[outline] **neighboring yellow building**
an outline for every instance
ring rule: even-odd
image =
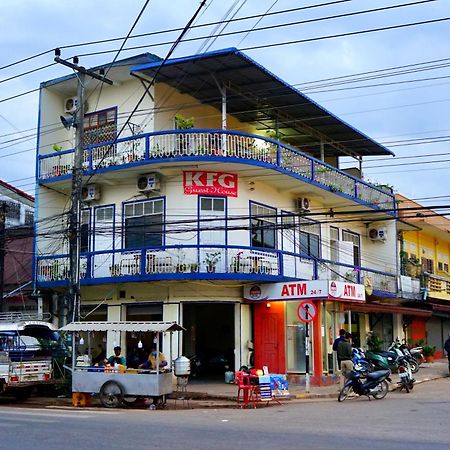
[[[399,219],[413,226],[415,230],[401,231],[400,248],[401,274],[421,280],[422,298],[433,311],[433,316],[427,320],[421,319],[423,323],[419,324],[420,320],[415,320],[410,334],[413,339],[425,338],[430,345],[436,345],[438,352],[442,349],[443,343],[450,329],[450,220],[443,216],[401,195],[396,195],[399,207]]]

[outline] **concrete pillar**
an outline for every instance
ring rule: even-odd
[[[397,337],[401,340],[400,341],[405,337],[403,331],[403,325],[402,314],[393,314],[393,336],[394,340],[398,338]]]
[[[174,332],[172,335],[172,348],[170,348],[170,333],[165,333],[163,339],[163,351],[167,359],[172,355],[173,360],[174,359],[181,355],[182,349],[182,332]],[[174,322],[180,323],[180,304],[176,303],[172,303],[168,304],[163,304],[163,321],[170,322],[176,321]]]
[[[314,302],[317,311],[316,316],[312,322],[313,340],[313,371],[314,383],[320,383],[323,372],[323,362],[322,329],[322,315],[321,302]]]
[[[109,331],[107,333],[107,344],[106,351],[107,357],[113,354],[114,343],[121,346],[123,350],[121,355],[125,356],[125,335],[122,343],[121,336],[121,332]],[[122,305],[108,305],[107,320],[110,321],[120,321],[122,318]]]
[[[251,309],[250,305],[246,304],[238,304],[240,311],[240,331],[235,327],[235,336],[236,348],[240,348],[240,359],[236,358],[236,370],[242,365],[249,365],[249,356],[248,341],[252,339],[252,322]],[[240,336],[236,335],[240,332]]]

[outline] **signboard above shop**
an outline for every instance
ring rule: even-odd
[[[257,284],[244,287],[244,299],[249,300],[258,301],[293,300],[316,299],[356,302],[360,303],[365,301],[365,290],[364,285],[330,280],[312,280],[310,281],[298,281],[282,283],[277,283]]]
[[[222,172],[196,171],[183,171],[183,186],[185,195],[195,195],[199,194],[216,195],[232,197],[237,197],[238,193],[238,179],[237,174]]]

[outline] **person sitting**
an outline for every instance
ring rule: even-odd
[[[109,358],[105,360],[105,364],[106,363],[113,366],[116,364],[120,364],[121,365],[126,366],[126,359],[125,357],[121,355],[121,348],[120,346],[116,346],[115,348],[114,346],[114,355],[110,356]]]
[[[146,361],[142,364],[139,365],[139,368],[149,369],[154,370],[156,370],[157,366],[157,359],[158,354],[156,349],[156,345],[152,345],[152,350],[148,357],[147,361]],[[161,369],[166,367],[168,363],[163,353],[159,351],[159,368]]]
[[[92,359],[92,365],[97,365],[102,364],[106,357],[106,352],[102,345],[103,344],[98,344],[98,352],[96,356]]]

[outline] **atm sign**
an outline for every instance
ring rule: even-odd
[[[227,196],[232,197],[237,197],[238,189],[238,181],[237,174],[221,172],[195,171],[183,171],[183,180],[184,194],[187,195],[203,194]]]

